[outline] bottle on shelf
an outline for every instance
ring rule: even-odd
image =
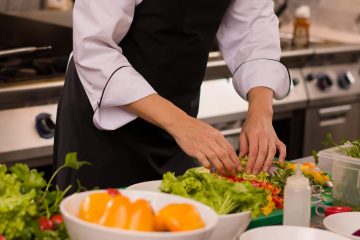
[[[306,5],[303,5],[296,9],[295,14],[293,37],[292,44],[294,48],[304,48],[308,47],[310,42],[309,40],[310,36],[310,31],[309,33],[310,27],[310,7]]]

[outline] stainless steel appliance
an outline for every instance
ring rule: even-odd
[[[0,25],[3,32],[0,36],[0,163],[27,162],[31,167],[50,166],[52,161],[53,139],[43,139],[36,130],[36,117],[43,113],[51,114],[54,121],[56,114],[56,107],[63,84],[68,57],[72,47],[72,28],[68,24],[71,19],[71,12],[53,11],[6,13],[0,13]],[[48,118],[43,123],[51,123]]]
[[[353,140],[360,137],[360,63],[348,63],[343,64],[309,67],[303,69],[303,74],[306,80],[306,86],[309,98],[309,103],[306,112],[304,143],[304,154],[309,155],[313,149],[319,150],[325,147],[320,144],[325,138],[327,133],[331,133],[336,141],[343,139]]]
[[[61,91],[68,58],[72,48],[71,12],[57,11],[31,11],[25,12],[0,13],[0,27],[5,34],[0,34],[0,109],[6,109],[52,103],[57,103]]]

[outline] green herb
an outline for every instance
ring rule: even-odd
[[[326,138],[326,140],[321,143],[326,147],[337,147],[342,151],[348,156],[355,158],[359,158],[360,160],[360,138],[356,140],[352,141],[346,140],[345,139],[340,141],[340,145],[337,144],[334,140],[331,133],[327,133]]]
[[[56,176],[62,169],[67,168],[72,168],[76,170],[78,170],[81,166],[86,165],[90,165],[90,163],[88,162],[82,161],[78,161],[77,156],[77,152],[71,152],[66,155],[65,159],[65,163],[61,166],[54,172],[46,186],[46,188],[41,199],[40,200],[43,204],[46,211],[46,215],[48,218],[51,216],[51,212],[49,206],[49,202],[52,203],[52,208],[54,209],[58,209],[60,203],[63,198],[72,187],[70,184],[64,191],[60,191],[58,187],[56,187],[55,192],[54,190],[48,199],[46,198],[50,187],[52,182]]]
[[[16,239],[31,240],[36,239],[62,240],[68,238],[63,223],[55,229],[41,231],[39,227],[39,218],[44,216],[49,218],[55,214],[59,213],[59,204],[71,187],[70,186],[62,192],[56,185],[52,191],[50,188],[51,184],[56,175],[63,169],[67,167],[76,169],[88,163],[77,160],[77,153],[70,153],[66,155],[65,164],[58,169],[47,184],[43,176],[43,174],[34,169],[30,170],[28,166],[24,164],[15,164],[9,169],[4,165],[0,165],[0,235],[4,235],[7,240]]]
[[[318,165],[319,161],[319,159],[317,151],[314,149],[312,151],[312,156],[316,165]]]

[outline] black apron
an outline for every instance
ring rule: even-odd
[[[111,131],[99,130],[93,124],[93,111],[84,89],[80,81],[72,58],[69,64],[66,76],[63,92],[58,107],[55,137],[54,156],[54,167],[56,168],[63,164],[66,153],[76,151],[80,160],[91,162],[92,166],[86,166],[77,171],[69,169],[62,172],[57,178],[57,183],[62,189],[71,184],[76,185],[77,178],[85,188],[91,188],[124,187],[138,182],[157,179],[161,179],[163,172],[170,171],[180,174],[187,169],[197,165],[196,161],[187,156],[178,146],[172,136],[163,130],[139,118],[116,130]],[[198,113],[200,89],[208,58],[208,54],[215,39],[216,33],[227,8],[232,0],[144,0],[136,8],[133,22],[126,36],[119,44],[130,63],[151,85],[161,96],[169,100],[190,115],[196,117]]]

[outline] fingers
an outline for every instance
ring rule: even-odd
[[[263,167],[265,160],[268,154],[268,150],[269,140],[267,137],[264,136],[260,137],[259,136],[258,142],[259,140],[258,149],[256,160],[254,166],[253,170],[252,168],[252,173],[256,175],[260,172]]]
[[[258,135],[254,134],[249,136],[248,135],[249,149],[248,156],[248,160],[247,164],[246,169],[247,174],[250,174],[255,164],[255,161],[257,156],[259,145],[259,139]]]
[[[269,141],[268,148],[268,153],[262,170],[266,172],[269,170],[272,165],[274,158],[274,157],[276,153],[276,147],[274,142],[273,144],[272,140],[270,143]]]
[[[261,171],[268,171],[270,168],[274,159],[275,154],[277,149],[278,149],[280,153],[279,160],[282,164],[285,160],[286,154],[286,145],[276,138],[275,142],[271,137],[266,135],[248,134],[249,135],[244,134],[245,138],[241,136],[239,140],[249,144],[248,160],[246,168],[246,172],[249,174],[252,173],[256,175]]]
[[[224,167],[222,171],[220,171],[221,175],[236,175],[236,168],[233,162],[232,161],[230,156],[226,150],[224,149],[219,145],[214,144],[214,145],[211,146],[211,150],[216,153],[217,158],[222,164]]]
[[[195,157],[205,168],[209,169],[211,168],[211,164],[208,160],[204,154],[199,151],[195,156]]]
[[[209,161],[210,161],[212,165],[216,168],[216,172],[217,172],[221,175],[228,175],[226,174],[227,170],[225,168],[225,163],[219,159],[218,155],[220,155],[223,157],[220,153],[216,153],[212,148],[206,148],[208,149],[204,149],[203,153],[208,160]]]
[[[242,132],[241,132],[239,140],[240,146],[240,157],[243,157],[247,155],[248,153],[248,148],[249,148],[247,139],[246,135]]]
[[[280,163],[284,163],[286,156],[286,145],[278,139],[275,141],[275,145],[276,147],[279,151],[279,161]]]
[[[237,171],[241,171],[242,169],[242,167],[238,157],[237,156],[233,148],[229,142],[223,137],[222,136],[223,140],[218,142],[221,147],[225,150],[231,161],[233,165]]]

